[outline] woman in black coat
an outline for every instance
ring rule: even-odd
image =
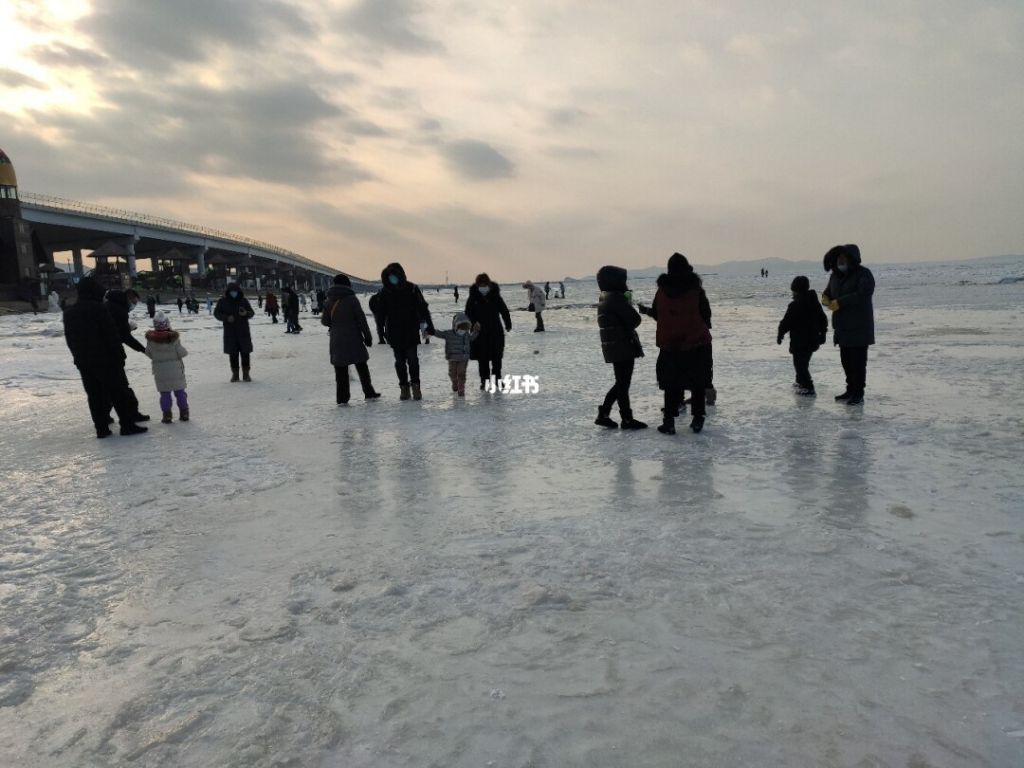
[[[362,307],[352,288],[350,279],[346,275],[340,274],[334,278],[334,283],[327,293],[321,316],[321,323],[330,329],[330,358],[335,370],[336,384],[336,401],[338,405],[348,404],[350,397],[348,365],[354,365],[360,380],[364,395],[367,400],[379,398],[380,394],[374,390],[367,362],[369,358],[367,347],[373,346],[373,339]]]
[[[505,343],[504,333],[511,330],[512,325],[509,310],[501,295],[499,286],[491,281],[485,272],[476,277],[474,284],[470,288],[464,311],[471,321],[480,325],[480,333],[471,345],[471,359],[477,360],[482,390],[493,374],[496,380],[500,380]]]
[[[641,316],[633,307],[626,295],[628,291],[626,270],[615,266],[604,266],[597,273],[598,288],[602,291],[597,312],[602,350],[605,362],[613,365],[615,381],[599,410],[595,424],[610,428],[618,428],[618,424],[610,418],[611,408],[617,400],[623,429],[632,430],[647,428],[647,424],[633,418],[629,396],[629,390],[636,359],[644,355],[636,331],[641,323]]]
[[[253,348],[248,319],[254,316],[252,308],[237,283],[228,283],[224,297],[220,298],[214,310],[214,317],[223,323],[223,350],[229,357],[232,374],[231,382],[239,382],[239,361],[241,361],[242,381],[251,383],[250,370],[250,358]]]
[[[846,392],[836,396],[835,400],[852,406],[863,403],[866,385],[866,369],[868,357],[868,348],[875,343],[873,307],[874,279],[870,270],[863,266],[858,246],[849,244],[833,247],[825,256],[825,265],[828,270],[830,262],[834,265],[827,288],[822,295],[822,303],[833,312],[832,321],[835,345],[839,346],[847,384]]]

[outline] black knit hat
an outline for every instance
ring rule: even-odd
[[[351,287],[351,280],[347,275],[343,274],[337,274],[333,280],[333,285],[342,285]]]
[[[809,279],[805,276],[800,275],[794,278],[791,284],[791,291],[803,293],[810,290],[810,286]]]
[[[684,255],[676,252],[669,258],[667,266],[668,275],[680,275],[692,273],[693,269]]]

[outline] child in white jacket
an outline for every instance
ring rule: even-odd
[[[146,333],[147,346],[146,353],[152,361],[152,366],[156,387],[160,394],[160,405],[163,416],[162,423],[168,424],[173,422],[171,395],[173,393],[179,409],[180,421],[185,422],[189,421],[189,409],[186,391],[186,383],[183,359],[188,353],[181,343],[179,334],[171,329],[169,319],[161,312],[157,312],[154,318],[154,328]]]

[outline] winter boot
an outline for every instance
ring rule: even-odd
[[[112,433],[109,428],[97,429],[97,439],[103,439],[109,437]]]
[[[812,387],[801,387],[796,390],[796,394],[802,396],[815,396],[817,391]]]
[[[381,397],[381,393],[371,390],[370,392],[364,393],[364,399],[369,400],[377,399]]]
[[[845,402],[848,406],[862,405],[864,402],[864,395],[859,393],[852,393]]]
[[[705,390],[706,404],[708,406],[715,406],[717,398],[717,390],[713,387],[709,387]]]
[[[648,425],[645,423],[635,419],[631,415],[623,415],[621,426],[622,430],[637,430],[646,429]]]
[[[851,394],[847,391],[845,391],[841,394],[837,395],[834,398],[836,402],[841,402],[849,400],[851,398]]]
[[[695,415],[692,420],[690,426],[691,430],[695,433],[700,433],[703,428],[705,420],[705,416]]]
[[[458,388],[457,393],[458,397],[465,397],[465,387],[464,383],[463,383],[458,386]]]
[[[162,416],[162,422],[160,423],[167,424],[171,424],[173,421],[173,416],[172,411],[168,410],[167,411],[163,411]]]
[[[120,432],[120,436],[128,436],[146,433],[148,428],[134,424],[121,425]]]
[[[233,384],[240,381],[238,368],[232,367],[232,376],[230,380]]]
[[[242,370],[242,381],[251,383],[252,381],[250,374],[250,368],[245,366]]]
[[[179,420],[182,422],[188,422],[190,418],[189,408],[180,409]]]
[[[674,420],[675,419],[666,417],[661,425],[657,429],[660,433],[668,435],[676,435]]]
[[[412,396],[414,400],[418,401],[422,400],[422,392],[419,384],[415,382],[412,386]]]
[[[411,397],[410,390],[410,386],[407,384],[401,384],[400,387],[400,400],[405,401],[409,400]]]
[[[602,426],[611,429],[617,429],[619,424],[610,418],[610,411],[603,408],[604,407],[599,407],[598,416],[595,420],[595,425]]]

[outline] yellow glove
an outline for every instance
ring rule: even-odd
[[[821,304],[826,307],[828,307],[832,301],[831,297],[824,290],[821,295]]]
[[[840,309],[840,305],[838,301],[833,299],[829,302],[828,307],[832,312],[836,312]]]

